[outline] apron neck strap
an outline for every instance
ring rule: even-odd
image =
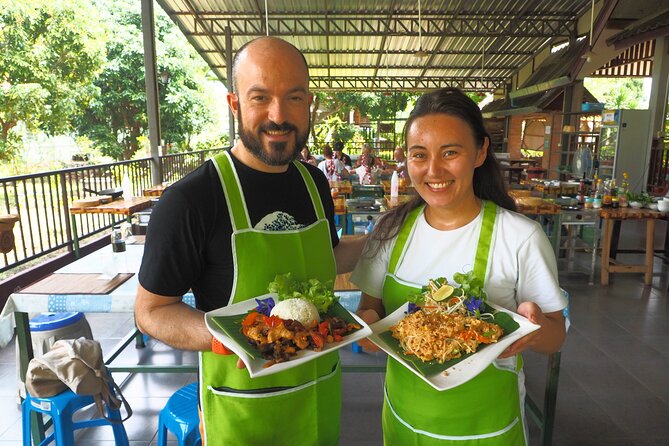
[[[225,195],[233,231],[233,232],[251,228],[251,222],[240,182],[229,151],[225,151],[212,158],[218,174]],[[305,166],[298,161],[293,161],[301,175],[309,193],[314,207],[314,210],[318,220],[325,219],[325,214],[322,202],[315,183]]]
[[[479,237],[474,267],[474,275],[480,279],[485,284],[488,262],[492,239],[497,212],[497,206],[493,201],[485,200],[484,203],[483,217]]]
[[[218,172],[221,184],[225,195],[233,231],[234,231],[251,228],[250,219],[237,173],[232,161],[230,153],[227,150],[211,158]]]
[[[494,226],[497,213],[497,207],[495,203],[491,201],[484,201],[482,224],[479,235],[474,267],[474,275],[485,283],[488,262]],[[415,228],[418,217],[424,212],[425,204],[411,211],[408,215],[393,245],[389,263],[388,272],[392,274],[396,274],[396,270],[404,253],[408,241]]]

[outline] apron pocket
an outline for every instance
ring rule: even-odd
[[[314,380],[297,386],[280,386],[246,390],[209,386],[203,396],[207,400],[205,404],[209,411],[205,416],[205,428],[207,435],[208,446],[235,444],[266,444],[293,446],[299,444],[320,445],[337,445],[339,434],[339,422],[341,406],[341,371],[338,363],[333,371]],[[285,423],[277,424],[277,420],[285,420]],[[234,412],[234,417],[225,416]]]

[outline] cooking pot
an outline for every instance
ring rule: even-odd
[[[116,199],[122,196],[123,192],[123,188],[116,188],[106,189],[99,191],[83,187],[84,192],[89,192],[98,195],[108,195],[112,197],[112,200]]]

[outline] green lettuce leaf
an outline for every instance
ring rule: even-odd
[[[279,301],[294,298],[302,298],[312,303],[321,314],[327,313],[328,309],[336,302],[338,302],[338,297],[334,294],[333,287],[333,283],[331,280],[324,283],[317,279],[310,279],[307,281],[300,281],[294,278],[291,273],[282,274],[276,275],[274,281],[269,283],[268,288],[270,292],[277,293]]]

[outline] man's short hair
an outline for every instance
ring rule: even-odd
[[[343,150],[344,146],[343,142],[339,141],[336,141],[334,145],[334,151],[341,151]]]

